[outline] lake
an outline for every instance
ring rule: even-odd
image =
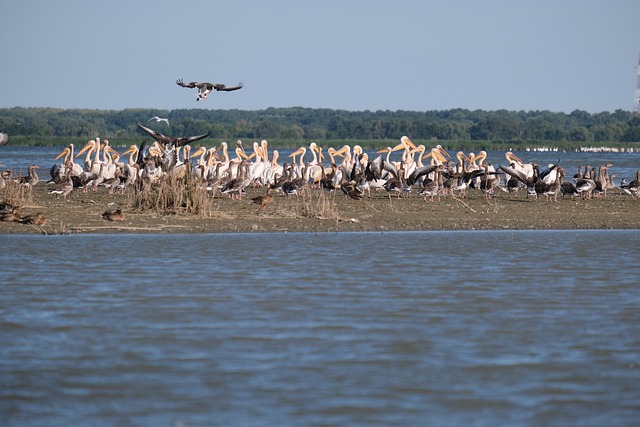
[[[530,425],[561,426],[637,425],[640,415],[640,287],[640,230],[585,230],[577,231],[489,231],[353,233],[277,233],[174,235],[0,235],[3,252],[1,275],[0,415],[4,426],[117,425],[155,426],[266,425],[382,426],[395,425],[462,426]]]

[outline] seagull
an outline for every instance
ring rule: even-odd
[[[198,95],[196,101],[202,100],[206,100],[209,93],[214,89],[217,91],[234,91],[240,89],[245,85],[241,82],[236,86],[229,87],[223,84],[214,84],[206,82],[196,82],[184,83],[182,79],[177,79],[176,84],[182,87],[191,88],[198,88]]]
[[[168,118],[160,118],[159,116],[155,116],[148,120],[148,122],[154,120],[159,123],[160,122],[165,122],[169,127],[169,122]]]
[[[209,136],[209,133],[201,135],[189,137],[172,137],[166,136],[160,133],[146,127],[138,123],[137,126],[149,135],[155,140],[164,148],[169,150],[173,147],[180,147],[189,144],[189,143],[203,139]]]

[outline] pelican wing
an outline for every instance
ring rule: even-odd
[[[209,136],[209,132],[208,134],[204,134],[195,136],[188,137],[176,138],[174,142],[176,146],[180,147],[188,144],[205,138]]]
[[[417,168],[411,173],[407,179],[407,185],[411,186],[418,181],[420,177],[427,175],[436,170],[438,166],[436,165],[430,165]]]
[[[190,143],[196,141],[203,139],[209,136],[209,133],[195,136],[187,137],[169,137],[162,134],[146,127],[140,124],[137,124],[138,127],[148,134],[167,149],[170,149],[171,146],[175,146],[180,147]]]
[[[162,144],[170,143],[171,138],[153,130],[138,123],[137,126],[149,135],[155,140],[159,143]]]
[[[527,178],[525,174],[524,174],[520,171],[513,168],[509,166],[498,166],[497,170],[505,173],[515,178],[524,184],[527,184]],[[484,171],[482,171],[478,174],[480,175],[484,174]]]
[[[557,168],[560,162],[560,158],[557,163],[548,168],[543,171],[540,172],[540,179],[542,179],[546,176],[552,171]]]

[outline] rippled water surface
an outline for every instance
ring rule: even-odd
[[[640,231],[519,231],[305,234],[0,236],[3,252],[0,274],[0,417],[4,426],[94,426],[325,425],[348,426],[394,425],[467,426],[526,425],[633,426],[640,421],[640,286]]]

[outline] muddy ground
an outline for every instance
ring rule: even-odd
[[[126,194],[108,194],[105,188],[85,193],[75,189],[66,200],[60,196],[48,193],[46,184],[41,182],[24,199],[19,211],[22,216],[41,212],[47,219],[47,224],[40,226],[10,222],[0,222],[0,233],[28,233],[51,234],[84,233],[213,233],[244,232],[322,232],[355,231],[381,232],[388,231],[516,229],[640,229],[640,202],[616,189],[605,198],[587,200],[558,198],[557,202],[526,197],[523,191],[516,199],[500,192],[491,200],[484,199],[479,191],[471,190],[465,199],[443,196],[440,201],[425,201],[419,194],[406,194],[399,198],[391,197],[385,192],[373,193],[371,198],[352,200],[339,191],[331,192],[318,189],[308,190],[305,195],[287,197],[275,192],[273,199],[264,209],[251,201],[253,197],[266,194],[263,188],[249,188],[240,201],[218,194],[210,197],[206,210],[198,214],[186,214],[180,209],[171,211],[141,210],[132,207],[131,197]],[[119,209],[124,213],[124,222],[107,221],[101,217],[104,211]]]

